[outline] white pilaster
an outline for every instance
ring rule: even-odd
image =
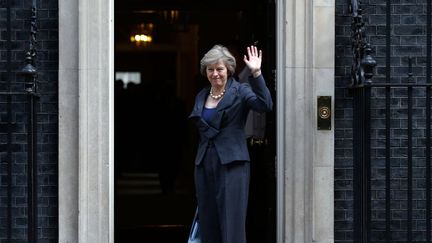
[[[79,51],[79,160],[79,243],[105,243],[114,242],[113,189],[114,184],[113,167],[113,87],[114,83],[113,74],[113,35],[113,0],[79,0]]]
[[[334,112],[332,113],[332,130],[328,131],[315,129],[314,145],[313,194],[313,220],[314,224],[313,233],[314,242],[326,243],[334,242],[334,118]],[[315,96],[332,96],[332,110],[334,111],[334,103],[335,98],[334,94],[335,42],[335,0],[314,0],[313,13],[314,18],[313,23],[313,36],[314,68],[313,77],[315,85]],[[317,105],[315,103],[315,115]],[[314,101],[317,101],[315,97]]]
[[[317,130],[317,96],[331,96],[334,101],[334,0],[279,0],[277,18],[278,50],[277,122],[278,128],[278,243],[319,242],[333,242],[333,200],[334,128],[329,131]]]
[[[78,129],[78,51],[78,0],[59,0],[59,176],[59,192],[59,242],[78,242],[78,174],[78,160],[79,162],[78,141],[79,136]]]
[[[113,156],[113,65],[113,0],[59,0],[59,242],[102,243],[114,243],[114,205],[113,189],[114,185]]]

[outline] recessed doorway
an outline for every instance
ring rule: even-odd
[[[255,43],[264,51],[263,70],[267,83],[275,100],[275,81],[274,72],[276,64],[275,2],[266,0],[225,0],[214,2],[192,0],[162,1],[115,0],[115,6],[115,149],[115,243],[142,242],[186,242],[196,203],[193,178],[193,162],[197,140],[196,128],[186,119],[192,108],[196,93],[203,87],[208,84],[207,80],[199,75],[199,61],[203,54],[215,44],[222,44],[238,49],[240,53],[250,44]],[[251,145],[251,197],[248,218],[248,243],[276,243],[276,181],[275,176],[276,128],[274,111],[266,116],[266,127],[264,143]]]

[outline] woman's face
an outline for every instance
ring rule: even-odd
[[[228,72],[226,67],[224,63],[221,61],[218,62],[207,66],[206,71],[207,77],[213,87],[224,87],[227,81],[228,76]]]

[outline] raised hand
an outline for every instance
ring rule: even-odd
[[[247,52],[248,56],[244,55],[244,61],[250,70],[253,76],[256,77],[260,75],[261,73],[262,52],[262,51],[257,49],[257,47],[252,45],[253,46],[247,47]]]

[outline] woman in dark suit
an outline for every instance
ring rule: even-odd
[[[197,94],[193,111],[189,117],[196,123],[200,136],[200,140],[195,161],[195,183],[200,221],[200,229],[202,243],[246,243],[245,227],[249,182],[249,156],[244,129],[247,116],[250,109],[260,112],[269,112],[272,108],[272,99],[261,72],[262,51],[253,46],[248,47],[244,60],[251,72],[248,83],[240,83],[233,78],[236,66],[235,59],[225,46],[216,45],[201,58],[201,74],[207,77],[210,83],[210,87],[205,88]]]

